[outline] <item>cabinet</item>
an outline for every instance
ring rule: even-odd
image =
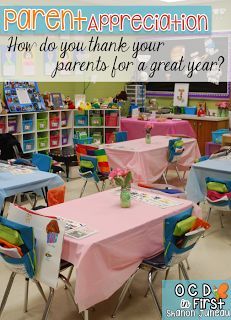
[[[205,153],[205,146],[206,142],[208,142],[212,140],[212,131],[215,131],[219,129],[228,128],[229,126],[229,121],[227,120],[220,120],[216,121],[204,120],[192,119],[188,119],[188,120],[195,132],[197,136],[197,139],[201,154],[204,155]]]

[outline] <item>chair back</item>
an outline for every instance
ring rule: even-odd
[[[197,232],[194,231],[193,236],[192,234],[190,238],[190,242],[185,236],[189,231],[193,229],[193,227],[196,222],[197,218],[194,216],[192,216],[193,207],[192,207],[174,216],[165,219],[164,226],[164,244],[165,250],[164,254],[165,260],[166,265],[171,266],[180,262],[186,259],[189,255],[192,249],[193,248],[205,229],[201,230],[197,229],[201,232],[199,236]]]
[[[176,162],[178,160],[179,156],[181,156],[184,150],[183,143],[184,145],[182,138],[177,138],[175,139],[171,139],[169,140],[168,149],[168,162]]]
[[[65,192],[66,188],[65,185],[63,185],[49,190],[48,190],[47,194],[47,198],[48,204],[49,207],[55,205],[62,203],[64,203],[65,196]]]
[[[100,180],[97,173],[98,166],[98,162],[96,157],[94,156],[81,155],[80,158],[80,164],[79,162],[80,167],[79,172],[80,176],[86,179],[94,179],[97,183]]]
[[[33,230],[33,228],[28,226],[22,225],[13,221],[12,221],[0,216],[0,254],[0,259],[6,266],[9,269],[13,272],[18,273],[24,274],[27,278],[33,278],[35,274],[36,270],[36,263],[35,240]]]
[[[110,172],[110,168],[108,160],[108,157],[106,153],[105,149],[96,149],[98,150],[94,150],[94,156],[96,156],[98,163],[98,171],[101,175],[106,176],[108,176]]]
[[[127,131],[118,131],[120,132],[115,132],[115,140],[116,142],[120,142],[127,141],[128,139],[127,135]]]
[[[231,181],[222,180],[214,178],[208,177],[205,180],[206,183],[207,193],[206,199],[209,205],[219,207],[225,210],[231,210]]]
[[[51,167],[52,159],[50,156],[44,154],[38,153],[34,154],[33,153],[32,160],[32,164],[36,166],[41,171],[49,172]]]

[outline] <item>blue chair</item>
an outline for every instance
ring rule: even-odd
[[[97,172],[98,164],[97,158],[93,156],[82,156],[81,154],[80,159],[80,163],[79,174],[85,181],[80,194],[80,198],[81,198],[85,190],[87,183],[90,181],[94,182],[98,192],[100,192],[99,186],[98,185],[98,181],[99,183],[100,179]]]
[[[128,139],[127,135],[127,131],[117,131],[119,132],[115,132],[115,142],[120,142],[127,141]]]
[[[181,179],[180,174],[178,168],[178,162],[180,158],[184,151],[184,147],[183,146],[184,142],[183,142],[182,138],[177,138],[175,139],[171,139],[169,140],[168,149],[167,159],[168,161],[168,165],[165,172],[163,174],[163,178],[166,184],[168,184],[167,177],[168,170],[169,166],[174,166],[178,177],[180,182],[182,182],[182,177]]]
[[[38,153],[34,153],[32,157],[32,164],[36,166],[40,171],[49,172],[51,168],[52,160],[53,159],[49,156],[45,154]]]
[[[179,277],[182,272],[183,277],[187,280],[189,279],[186,269],[183,263],[187,259],[193,248],[199,239],[204,233],[203,229],[197,232],[195,232],[194,236],[190,238],[190,244],[185,247],[180,248],[177,244],[180,238],[174,235],[175,228],[177,223],[191,217],[193,208],[190,208],[174,216],[167,218],[164,222],[164,251],[158,255],[148,258],[144,259],[141,264],[136,271],[128,280],[125,284],[121,294],[117,305],[111,317],[115,317],[118,310],[121,305],[128,290],[138,270],[141,269],[148,270],[148,282],[149,288],[147,291],[145,297],[148,293],[149,289],[152,295],[153,301],[159,312],[161,319],[162,317],[162,311],[153,287],[153,283],[159,271],[166,271],[165,280],[167,279],[170,268],[174,266],[174,265],[178,265],[179,273]]]

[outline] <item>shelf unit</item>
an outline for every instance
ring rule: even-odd
[[[138,107],[144,107],[146,96],[146,86],[141,84],[142,85],[134,84],[128,84],[125,89],[128,97],[128,100],[135,103]]]
[[[78,114],[78,110],[72,110],[64,109],[62,110],[58,110],[24,113],[16,113],[0,114],[0,133],[5,133],[9,132],[13,134],[20,143],[24,153],[45,152],[56,149],[63,149],[73,147],[73,138],[76,131],[85,130],[89,136],[98,130],[102,133],[102,141],[103,143],[107,141],[106,137],[108,133],[120,130],[120,109],[108,109],[86,110],[87,124],[86,126],[75,125],[75,118]],[[106,116],[112,112],[118,114],[116,126],[106,126]],[[91,118],[99,115],[102,117],[102,126],[90,126]]]

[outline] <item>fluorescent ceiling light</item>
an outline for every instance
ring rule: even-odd
[[[182,2],[187,0],[162,0],[160,1],[171,3],[178,2]]]

